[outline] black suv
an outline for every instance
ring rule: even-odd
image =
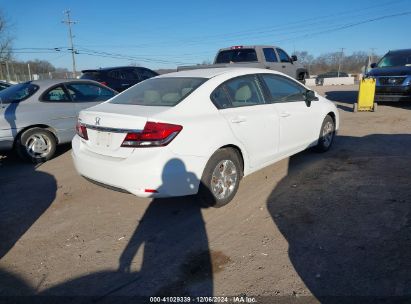
[[[371,64],[371,70],[366,75],[366,77],[370,77],[376,79],[375,101],[411,101],[411,49],[405,49],[403,50],[398,50],[390,51],[386,54],[383,57],[378,63]]]
[[[147,68],[141,67],[132,67],[129,66],[125,67],[118,67],[95,69],[83,70],[82,73],[81,79],[87,79],[97,81],[119,92],[120,92],[142,81],[158,75],[159,74]]]

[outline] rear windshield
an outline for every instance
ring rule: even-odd
[[[381,68],[382,67],[386,67],[407,66],[411,66],[411,52],[403,52],[399,53],[388,53],[379,61],[377,66]]]
[[[94,80],[99,79],[100,75],[100,72],[85,72],[81,75],[80,79]]]
[[[29,82],[25,82],[27,83],[22,83],[14,85],[11,86],[1,91],[0,90],[0,95],[1,103],[5,104],[10,103],[23,101],[33,95],[39,88],[38,86]]]
[[[221,51],[218,55],[216,61],[216,63],[226,63],[245,62],[252,62],[257,61],[257,57],[256,53],[254,49],[232,49],[234,50],[229,50]]]
[[[146,106],[175,106],[193,91],[206,81],[208,79],[202,78],[175,77],[173,78],[156,78],[143,81],[113,98],[109,103],[118,104],[141,105]]]

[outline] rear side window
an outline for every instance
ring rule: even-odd
[[[132,69],[122,69],[120,70],[114,70],[108,73],[109,77],[120,80],[139,80],[139,76],[136,70]]]
[[[73,101],[78,102],[106,101],[107,100],[115,95],[112,91],[99,85],[83,83],[79,83],[75,84],[67,84],[66,87],[70,94]]]
[[[157,74],[152,71],[145,69],[140,69],[139,71],[138,69],[139,76],[140,74],[140,79],[143,80],[144,80],[157,76]]]
[[[65,102],[70,101],[70,99],[67,95],[62,86],[58,86],[58,87],[53,88],[47,92],[42,96],[42,100],[47,101],[53,101],[57,102],[60,101]]]
[[[239,107],[252,106],[266,103],[265,102],[258,81],[255,75],[248,75],[246,76],[238,77],[227,81],[216,89],[211,95],[211,99],[217,108],[220,109],[235,107]]]
[[[1,91],[0,92],[0,98],[2,103],[5,104],[23,101],[33,95],[39,88],[40,87],[30,82],[26,82],[26,83],[17,84],[9,87]]]
[[[97,72],[86,72],[82,74],[80,78],[82,79],[95,80],[99,80],[101,77],[101,73],[96,71]]]
[[[216,63],[227,63],[246,62],[252,62],[257,61],[257,57],[256,52],[254,49],[232,49],[234,50],[229,50],[221,51],[218,55],[216,61]]]
[[[281,62],[291,62],[291,61],[289,57],[286,52],[281,49],[277,48],[277,52],[279,56]]]
[[[148,106],[175,106],[207,80],[208,79],[203,78],[179,77],[174,77],[172,78],[159,78],[149,79],[136,85],[120,94],[111,100],[110,103],[117,104],[139,105]]]
[[[302,101],[306,99],[304,96],[306,89],[297,83],[284,77],[277,75],[272,75],[266,74],[261,76],[268,89],[271,96],[271,102],[275,103],[282,102]]]
[[[278,62],[277,56],[273,48],[264,48],[263,50],[266,62]]]

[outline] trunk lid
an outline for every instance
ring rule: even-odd
[[[146,123],[152,117],[169,109],[169,107],[155,107],[104,103],[80,112],[79,119],[81,123],[86,125],[87,129],[88,139],[83,141],[85,149],[97,154],[119,158],[125,158],[133,153],[134,148],[126,147],[120,147],[128,132],[142,132]]]

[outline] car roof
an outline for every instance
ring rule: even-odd
[[[263,73],[267,73],[280,74],[276,71],[271,70],[256,68],[234,67],[230,67],[226,68],[209,68],[201,69],[187,70],[160,75],[155,78],[181,77],[205,78],[209,79],[220,75],[227,74],[232,74],[233,77],[248,74]]]
[[[395,53],[397,54],[406,53],[408,53],[406,54],[411,53],[411,49],[401,49],[397,50],[390,50],[389,53]]]
[[[91,72],[109,71],[111,70],[124,69],[136,68],[139,69],[148,69],[148,68],[137,66],[119,66],[117,67],[109,67],[93,69],[86,69],[81,71],[82,73]]]
[[[97,82],[90,80],[82,79],[70,78],[68,79],[54,79],[36,80],[30,82],[32,83],[41,86],[50,86],[55,85],[60,83],[75,82],[92,82],[97,83]]]
[[[242,45],[240,46],[233,46],[219,49],[219,53],[220,51],[235,50],[248,49],[265,48],[280,48],[274,45]]]

